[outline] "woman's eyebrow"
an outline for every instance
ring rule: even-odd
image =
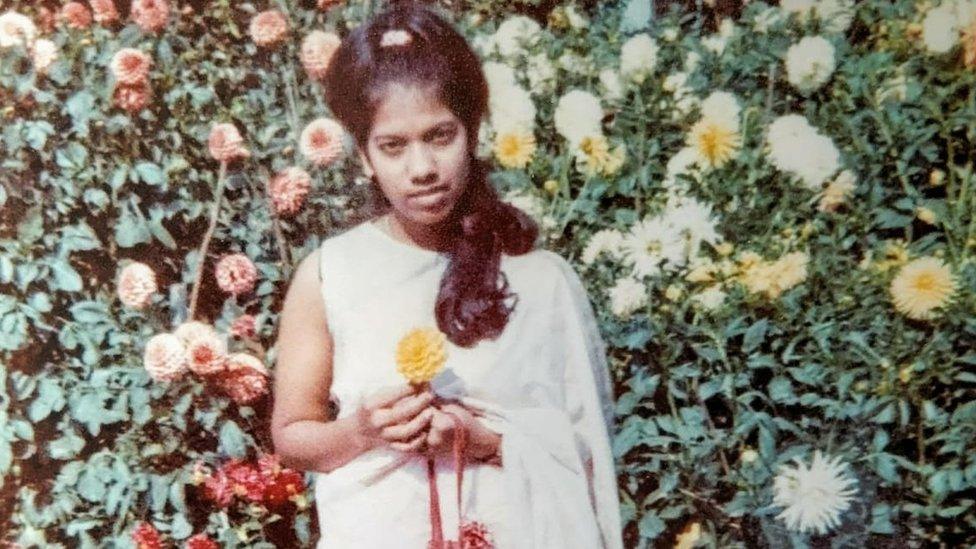
[[[435,132],[445,129],[453,129],[457,125],[455,121],[448,120],[439,123],[424,132],[423,136],[427,136]],[[386,134],[380,134],[375,136],[374,139],[378,140],[391,139],[402,139],[406,137],[406,134],[394,133],[390,133]]]

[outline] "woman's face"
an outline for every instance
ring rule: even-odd
[[[433,91],[414,85],[394,84],[388,86],[376,112],[366,146],[366,155],[362,159],[372,170],[384,194],[399,217],[405,221],[429,226],[438,224],[447,219],[465,189],[469,166],[466,129],[459,118],[441,102]]]

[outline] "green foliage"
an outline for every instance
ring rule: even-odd
[[[702,44],[711,32],[703,14],[654,14],[640,1],[575,4],[586,25],[574,27],[564,2],[474,0],[442,3],[461,29],[475,41],[490,36],[505,18],[527,12],[543,24],[534,48],[556,66],[551,90],[535,99],[538,149],[526,169],[498,169],[493,178],[501,191],[524,193],[538,203],[547,246],[574,260],[593,297],[614,366],[618,420],[613,442],[628,546],[668,545],[691,522],[701,523],[702,542],[711,546],[911,546],[976,544],[976,297],[976,176],[976,72],[961,65],[958,52],[930,55],[911,29],[924,15],[911,0],[860,2],[848,30],[833,32],[816,18],[786,16],[757,31],[765,4],[749,3],[719,55]],[[362,21],[376,2],[352,2],[319,12],[311,2],[181,2],[161,34],[145,34],[132,23],[46,32],[61,52],[46,76],[36,74],[24,49],[0,49],[0,463],[4,540],[27,546],[127,546],[134,524],[148,520],[173,541],[204,531],[228,547],[306,546],[314,542],[313,508],[297,506],[278,513],[256,505],[221,509],[203,500],[193,467],[270,451],[268,398],[240,406],[192,378],[167,384],[151,381],[141,363],[146,339],[187,319],[190,290],[217,188],[219,166],[206,151],[211,125],[229,121],[241,129],[253,157],[230,166],[196,313],[223,331],[244,311],[259,318],[257,344],[270,351],[286,285],[297,261],[362,207],[366,195],[353,157],[313,173],[313,192],[296,217],[272,216],[265,193],[267,175],[304,162],[296,145],[304,124],[326,113],[319,88],[300,70],[299,40],[314,28],[340,32]],[[581,260],[585,243],[602,228],[623,230],[663,208],[670,190],[668,162],[681,149],[697,114],[680,108],[664,77],[685,70],[690,93],[701,99],[716,89],[731,92],[741,107],[741,152],[731,161],[700,176],[676,175],[690,196],[712,205],[723,241],[768,259],[801,249],[810,257],[804,281],[771,300],[729,280],[723,304],[710,310],[695,304],[703,286],[672,271],[646,281],[651,301],[631,316],[614,314],[609,291],[627,273],[625,262]],[[779,467],[816,450],[843,456],[858,481],[859,493],[835,532],[807,537],[785,529],[772,503],[772,483]],[[819,211],[817,195],[769,161],[764,137],[771,121],[785,114],[801,114],[838,146],[842,166],[857,175],[853,193],[838,211]],[[572,151],[554,129],[555,98],[575,88],[603,94],[606,136],[626,147],[626,162],[613,176],[585,176],[574,167]],[[909,320],[893,307],[888,289],[902,253],[911,258],[929,255],[944,258],[959,282],[956,299],[932,321]],[[835,46],[837,65],[824,87],[804,96],[785,77],[784,51],[802,37],[821,33]],[[150,105],[134,115],[114,106],[110,59],[122,47],[137,47],[153,57]],[[659,48],[655,70],[641,82],[624,82],[622,98],[609,98],[598,72],[619,66],[620,45],[646,27]],[[229,252],[245,252],[258,266],[259,286],[245,298],[224,297],[212,281],[214,259]],[[153,265],[161,289],[144,311],[124,308],[115,295],[118,270],[132,259]],[[274,50],[260,49],[246,35],[252,14],[271,8],[284,10],[291,25],[290,39]],[[535,74],[525,61],[482,52],[487,59],[512,64],[522,85],[529,86]],[[39,20],[38,3],[21,0],[8,6]],[[702,252],[716,265],[736,265],[715,247]],[[931,224],[919,216],[920,207],[934,214]],[[691,52],[701,58],[695,68],[686,66]]]

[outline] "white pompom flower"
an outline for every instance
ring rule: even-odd
[[[633,278],[627,277],[618,280],[614,286],[610,288],[608,292],[611,304],[611,311],[619,318],[626,319],[646,304],[648,299],[648,294],[646,286],[641,282]]]
[[[809,36],[802,39],[788,49],[785,60],[788,82],[802,93],[807,94],[818,89],[826,83],[833,73],[836,65],[834,46],[821,36]]]
[[[597,97],[590,93],[579,89],[573,89],[562,96],[559,100],[553,117],[556,130],[561,135],[575,148],[584,137],[603,134],[601,124],[603,116],[603,110]]]
[[[774,480],[773,488],[774,504],[784,509],[776,516],[785,523],[788,528],[802,533],[811,532],[823,534],[840,524],[840,515],[849,508],[852,500],[857,492],[857,480],[849,475],[848,466],[840,457],[826,458],[819,451],[815,451],[812,462],[808,467],[800,458],[794,458],[795,466],[783,465]]]
[[[499,54],[505,57],[515,57],[521,55],[538,41],[541,30],[539,24],[529,17],[518,15],[509,18],[502,22],[493,36],[492,41]]]
[[[640,83],[653,71],[656,66],[659,48],[648,34],[642,33],[629,38],[621,47],[620,62],[620,72],[624,78]]]
[[[927,51],[936,54],[948,53],[958,42],[960,29],[960,22],[951,2],[947,2],[928,11],[922,23],[922,41]]]

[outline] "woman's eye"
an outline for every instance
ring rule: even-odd
[[[435,137],[435,141],[439,144],[449,144],[453,139],[455,132],[453,131],[443,131],[438,133]]]
[[[390,154],[396,154],[402,151],[403,145],[398,143],[389,143],[381,145],[381,148],[385,153]]]

